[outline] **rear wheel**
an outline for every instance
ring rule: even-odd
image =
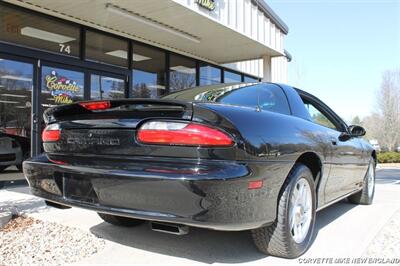
[[[374,196],[375,188],[375,161],[372,157],[366,174],[366,175],[364,179],[363,186],[362,190],[348,197],[348,199],[351,203],[356,204],[368,205],[372,204]]]
[[[102,213],[98,213],[98,214],[104,221],[113,225],[120,226],[130,227],[139,225],[145,222],[142,220],[124,217],[106,214]]]
[[[311,243],[315,221],[315,216],[316,196],[313,177],[309,168],[302,164],[296,164],[290,173],[284,185],[278,201],[277,217],[274,223],[269,226],[252,230],[252,236],[255,244],[260,251],[270,255],[287,258],[296,258],[305,252]]]

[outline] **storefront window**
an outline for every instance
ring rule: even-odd
[[[232,83],[241,82],[241,75],[230,71],[224,71],[224,83]]]
[[[258,82],[258,79],[248,76],[244,76],[244,82]]]
[[[195,61],[182,56],[174,55],[170,55],[170,92],[177,91],[196,86],[196,65]]]
[[[41,49],[53,52],[77,57],[79,56],[80,38],[80,31],[79,27],[69,25],[33,14],[12,9],[12,8],[1,6],[0,11],[0,40],[5,42],[14,43],[29,47]]]
[[[21,169],[23,159],[29,157],[30,150],[31,116],[31,110],[32,102],[31,98],[33,82],[33,65],[31,64],[0,58],[0,185],[1,187],[3,181],[23,179],[23,175],[17,172]],[[1,173],[7,175],[5,180]]]
[[[114,99],[125,98],[125,83],[123,79],[121,79],[110,77],[99,75],[91,74],[91,93],[90,98],[94,100],[97,99]]]
[[[157,98],[165,94],[165,77],[166,73],[165,64],[165,53],[157,49],[156,49],[141,45],[135,44],[133,46],[133,54],[132,58],[133,62],[133,80],[132,97],[139,98]]]
[[[73,102],[83,100],[84,94],[84,73],[70,70],[46,66],[42,66],[42,81],[41,100],[41,104],[44,109],[57,105],[72,103]]]
[[[128,48],[128,42],[123,40],[106,35],[97,32],[87,31],[86,34],[86,59],[97,62],[106,63],[126,67],[128,66],[127,54]]]
[[[221,69],[219,68],[213,67],[209,65],[202,63],[200,66],[200,85],[209,85],[221,83]]]

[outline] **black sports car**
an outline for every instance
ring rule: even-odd
[[[303,91],[285,85],[269,83],[241,83],[198,87],[169,94],[161,99],[133,99],[80,102],[48,109],[43,116],[47,125],[42,135],[45,153],[24,163],[24,172],[33,194],[57,204],[81,207],[97,211],[106,222],[118,225],[136,225],[146,220],[150,221],[154,230],[178,234],[187,233],[189,226],[229,231],[250,230],[255,244],[261,252],[278,256],[292,258],[305,253],[311,241],[317,211],[345,197],[356,204],[371,204],[373,199],[376,155],[371,146],[361,138],[366,132],[361,126],[349,126],[327,106],[315,97]]]

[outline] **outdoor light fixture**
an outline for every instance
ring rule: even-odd
[[[152,58],[145,56],[139,54],[133,53],[133,61],[134,61],[138,62],[148,60]]]
[[[123,50],[113,50],[115,51],[111,51],[104,53],[111,56],[122,58],[125,59],[127,59],[127,52]]]
[[[124,9],[114,5],[110,3],[106,3],[106,10],[110,12],[127,18],[133,20],[133,21],[142,23],[157,29],[165,31],[185,39],[196,43],[200,43],[200,38],[197,37],[185,32],[179,30],[164,24],[160,23],[156,21],[139,15],[128,11]]]
[[[177,66],[176,66],[169,68],[175,71],[187,74],[195,74],[195,70],[194,68],[190,68],[183,66],[179,65]]]
[[[105,54],[121,58],[126,59],[127,59],[127,52],[123,50],[113,50],[115,51],[106,52]],[[132,60],[136,62],[143,61],[151,59],[150,57],[144,56],[139,54],[133,53],[133,55]]]
[[[54,33],[42,30],[32,27],[23,27],[21,30],[21,34],[25,36],[31,37],[56,43],[61,43],[61,44],[69,42],[75,40],[75,38],[70,37],[59,34]]]

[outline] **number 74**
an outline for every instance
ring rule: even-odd
[[[70,49],[70,45],[59,44],[60,49],[58,50],[62,53],[65,53],[70,54],[71,50]]]

